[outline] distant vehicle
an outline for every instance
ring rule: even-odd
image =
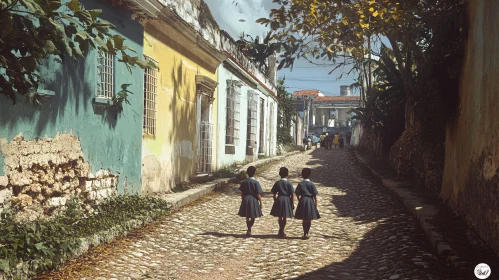
[[[315,145],[320,142],[320,138],[314,135],[311,135],[310,138],[312,140],[312,144]]]

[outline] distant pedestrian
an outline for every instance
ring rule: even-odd
[[[309,233],[311,226],[311,221],[314,220],[320,219],[320,215],[317,209],[317,198],[318,192],[316,187],[314,183],[309,179],[311,175],[311,169],[305,167],[302,171],[302,176],[304,180],[300,183],[298,185],[295,192],[297,197],[298,201],[297,209],[295,214],[295,218],[303,220],[303,229],[304,233],[303,238],[308,239],[310,238]]]
[[[332,150],[334,135],[332,134],[328,136],[328,141],[327,141],[328,143],[327,144],[329,149]]]
[[[286,218],[293,218],[294,200],[294,189],[292,183],[286,179],[289,173],[288,169],[285,167],[280,167],[279,174],[281,179],[274,183],[271,191],[274,195],[274,203],[270,213],[273,217],[278,217],[279,228],[278,237],[285,237],[284,229],[287,222]]]
[[[339,145],[340,149],[343,149],[344,147],[344,139],[342,134],[340,134],[339,139]]]
[[[337,134],[334,136],[333,144],[335,147],[336,148],[338,147],[339,143],[339,133],[335,133]]]
[[[346,144],[347,148],[350,148],[351,138],[351,132],[349,131],[346,135]]]
[[[324,133],[320,135],[320,147],[325,147],[324,143],[325,141],[324,142],[325,137]]]
[[[328,141],[329,137],[328,133],[325,133],[324,138],[324,146],[326,150],[329,148]]]
[[[246,235],[249,236],[251,235],[251,230],[256,218],[263,216],[262,211],[262,204],[261,195],[263,191],[260,184],[254,177],[256,171],[256,167],[250,166],[247,171],[249,178],[243,181],[238,189],[241,191],[241,198],[242,200],[238,214],[238,215],[242,217],[246,217],[247,229]]]

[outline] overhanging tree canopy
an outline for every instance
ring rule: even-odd
[[[371,62],[367,57],[373,52],[370,43],[372,38],[385,39],[389,42],[389,49],[393,54],[395,65],[408,101],[406,108],[411,109],[412,97],[416,94],[415,85],[423,72],[427,74],[438,65],[449,68],[459,69],[459,65],[449,65],[445,59],[452,58],[457,61],[456,57],[462,55],[462,46],[466,32],[463,27],[465,21],[463,8],[458,0],[356,0],[272,0],[281,7],[271,10],[269,18],[262,18],[257,21],[270,27],[273,37],[281,42],[285,50],[282,54],[279,68],[292,66],[297,58],[322,59],[335,62],[340,67],[348,64],[358,68],[366,61]],[[371,74],[365,76],[368,92],[372,89]],[[367,70],[371,71],[370,65]]]
[[[41,61],[51,55],[59,55],[61,59],[83,57],[93,48],[103,52],[121,56],[120,61],[126,64],[128,68],[136,65],[143,68],[156,66],[151,63],[147,62],[134,55],[135,51],[124,44],[125,39],[119,35],[113,35],[109,32],[115,27],[110,23],[98,17],[102,10],[85,10],[78,0],[1,0],[0,5],[0,93],[6,96],[15,103],[16,99],[16,93],[27,98],[37,98],[36,90],[43,79],[36,70]]]

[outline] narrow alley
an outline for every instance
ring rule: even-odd
[[[434,256],[432,248],[413,218],[390,193],[371,177],[354,159],[354,155],[347,150],[330,150],[317,149],[289,157],[282,161],[272,165],[266,170],[257,170],[256,178],[260,181],[264,189],[263,204],[264,217],[256,221],[251,238],[245,238],[245,221],[236,215],[241,200],[236,184],[207,197],[203,203],[197,203],[172,214],[138,240],[113,247],[105,259],[80,261],[77,275],[68,270],[73,268],[64,267],[56,274],[79,276],[74,279],[310,279],[371,279],[460,279],[451,268],[447,267]],[[268,214],[272,204],[272,196],[270,192],[273,182],[279,178],[278,168],[286,165],[290,170],[289,178],[295,187],[300,180],[299,175],[302,168],[306,166],[313,168],[311,180],[316,183],[319,193],[319,208],[322,218],[312,223],[311,240],[301,240],[302,230],[300,221],[295,220],[288,222],[285,239],[277,239],[278,225],[276,219]]]

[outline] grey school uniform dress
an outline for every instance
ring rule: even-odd
[[[301,196],[300,200],[297,206],[297,209],[295,215],[295,219],[308,220],[313,220],[320,219],[320,215],[314,202],[313,197],[314,195],[318,195],[317,189],[314,183],[309,180],[305,180],[298,184],[295,193]]]
[[[257,218],[263,216],[257,197],[258,194],[262,194],[263,191],[258,181],[251,177],[241,183],[239,190],[242,192],[243,196],[238,215],[242,217],[253,218]]]
[[[275,182],[271,190],[272,194],[278,194],[278,196],[274,202],[273,206],[271,210],[270,215],[277,217],[284,217],[289,218],[293,217],[293,212],[291,200],[290,196],[294,191],[293,184],[285,179],[282,179],[276,182]]]

